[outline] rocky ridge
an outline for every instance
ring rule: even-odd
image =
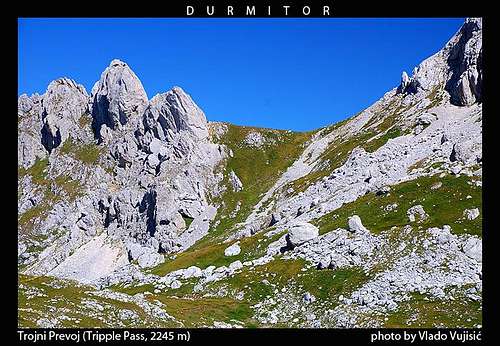
[[[66,78],[51,82],[37,109],[38,96],[20,96],[20,130],[36,119],[41,119],[40,134],[20,133],[20,153],[19,162],[31,168],[36,160],[48,160],[46,175],[48,180],[64,176],[73,182],[80,182],[83,196],[57,201],[47,217],[37,228],[36,232],[41,235],[52,229],[68,230],[56,243],[46,248],[28,268],[26,273],[39,274],[51,273],[64,277],[77,278],[85,282],[103,274],[82,272],[75,267],[88,260],[90,268],[108,268],[111,272],[130,260],[138,260],[141,267],[150,267],[164,261],[160,254],[188,247],[208,232],[208,223],[216,212],[206,199],[206,190],[215,183],[214,168],[225,156],[224,148],[211,142],[208,133],[208,124],[203,113],[178,86],[165,94],[154,96],[149,103],[139,80],[126,64],[114,59],[94,87],[89,97],[83,87]],[[19,203],[21,212],[39,190],[32,176],[23,174],[20,181],[23,188]],[[86,151],[99,151],[93,162],[86,162]],[[46,151],[35,145],[30,146],[33,140],[40,140]],[[103,244],[114,243],[113,251]],[[80,146],[83,152],[70,152]],[[91,243],[89,252],[82,245]],[[96,240],[104,230],[106,235]]]

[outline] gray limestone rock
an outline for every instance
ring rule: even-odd
[[[315,238],[319,236],[319,231],[317,227],[309,223],[305,222],[297,222],[291,225],[287,235],[286,240],[289,245],[293,247],[302,245],[302,244]]]
[[[229,174],[229,176],[231,184],[232,187],[235,192],[241,191],[243,188],[243,184],[235,173],[235,172],[231,170]]]
[[[271,215],[271,219],[269,223],[269,226],[272,226],[278,223],[282,218],[281,214],[278,212],[273,212]]]
[[[436,120],[436,115],[431,113],[424,113],[420,115],[419,115],[416,120],[416,125],[421,125],[425,126],[429,125],[434,121]]]
[[[419,222],[420,222],[428,218],[427,214],[421,205],[416,205],[414,206],[413,206],[407,210],[407,215],[410,222],[415,222],[418,216]]]
[[[411,78],[403,71],[401,83],[396,92],[409,96],[423,94],[429,91],[444,88],[449,93],[451,103],[460,106],[468,106],[481,101],[482,77],[482,18],[468,18],[465,23],[460,29],[450,40],[442,50],[425,60],[414,69]]]
[[[233,262],[229,265],[229,270],[234,271],[238,270],[242,268],[243,268],[243,264],[241,263],[242,262],[238,260]]]
[[[457,161],[467,165],[468,164],[472,164],[480,162],[482,159],[482,143],[479,143],[473,140],[464,140],[454,144],[450,157],[450,161],[454,162]]]
[[[42,96],[41,107],[42,107],[41,114],[43,125],[41,130],[42,138],[42,143],[49,153],[55,148],[62,144],[70,135],[75,138],[81,138],[80,132],[80,118],[85,115],[87,110],[88,96],[85,88],[69,78],[60,78],[50,83],[45,94]]]
[[[94,120],[93,125],[95,131],[98,138],[102,139],[101,129],[105,124],[110,130],[115,130],[126,125],[133,117],[138,118],[142,113],[148,102],[146,93],[139,79],[127,64],[115,58],[102,74],[100,79],[92,88],[90,105],[92,115]]]
[[[137,260],[140,267],[143,268],[148,268],[156,266],[164,262],[164,257],[160,254],[152,252],[147,252],[139,256]]]
[[[465,243],[463,246],[463,250],[466,255],[478,261],[478,262],[482,262],[482,240],[478,238],[472,237],[470,237]]]
[[[354,216],[349,217],[348,222],[349,231],[354,232],[362,232],[367,231],[367,230],[363,225],[359,216],[357,215],[352,215]]]
[[[224,250],[224,255],[228,257],[238,255],[241,251],[241,249],[238,243],[236,243],[228,247]]]
[[[244,140],[244,143],[249,146],[258,148],[262,146],[265,142],[265,139],[263,135],[259,132],[251,131],[246,136]]]
[[[316,298],[311,293],[307,292],[303,295],[303,301],[308,304],[312,303],[316,301]]]
[[[473,209],[468,209],[464,210],[463,214],[466,219],[469,220],[473,220],[477,218],[480,214],[478,207]]]
[[[446,86],[451,95],[451,102],[460,106],[468,106],[481,101],[482,93],[482,78],[483,73],[482,68],[482,18],[468,18],[457,34],[452,38],[448,44],[450,51],[448,59],[452,74]]]
[[[201,277],[203,274],[202,270],[198,267],[194,266],[192,266],[183,271],[182,279],[196,278]]]
[[[35,94],[30,97],[28,97],[25,93],[18,98],[18,166],[25,168],[27,168],[33,165],[37,159],[42,159],[47,156],[47,152],[42,144],[41,135],[42,124],[41,115],[41,95]]]
[[[151,132],[154,137],[162,141],[172,142],[175,134],[185,131],[196,140],[202,140],[208,138],[208,124],[205,116],[201,109],[194,103],[190,96],[183,91],[180,87],[175,87],[166,93],[157,95],[152,98],[144,114],[144,119],[143,119],[145,130]]]

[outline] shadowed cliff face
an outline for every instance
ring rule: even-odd
[[[459,32],[458,42],[452,47],[447,61],[449,65],[452,74],[447,83],[446,88],[450,93],[452,103],[459,106],[470,105],[476,102],[481,102],[482,80],[482,19],[468,19]]]
[[[467,19],[464,24],[442,50],[431,57],[427,59],[414,69],[411,79],[404,71],[401,84],[397,91],[404,94],[415,94],[422,92],[430,91],[434,88],[444,85],[444,89],[449,93],[451,103],[458,106],[468,106],[481,101],[482,75],[482,19],[473,18]]]
[[[115,59],[110,64],[108,68],[102,73],[101,78],[93,87],[91,95],[91,110],[93,118],[93,127],[96,133],[97,139],[102,139],[101,130],[103,125],[107,126],[109,129],[114,130],[124,126],[135,117],[140,117],[148,101],[147,96],[139,79],[126,63]]]

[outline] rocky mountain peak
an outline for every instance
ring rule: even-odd
[[[399,87],[398,86],[398,91],[401,93],[409,93],[411,84],[413,80],[409,77],[406,71],[403,71],[402,74],[401,79],[401,83]],[[411,90],[413,93],[414,91],[415,90]]]
[[[60,78],[51,82],[41,100],[41,114],[43,125],[41,130],[43,146],[50,152],[55,148],[65,141],[70,134],[78,129],[78,121],[81,115],[85,113],[87,109],[88,95],[84,87],[73,80],[68,78]]]
[[[81,94],[87,95],[87,91],[83,85],[77,83],[72,79],[66,77],[62,77],[57,79],[50,82],[47,88],[47,93],[57,92],[58,89],[74,89],[78,90]]]
[[[167,92],[153,97],[145,113],[144,120],[146,130],[153,132],[154,136],[159,139],[168,141],[173,134],[183,132],[191,134],[194,139],[200,140],[208,137],[208,126],[206,117],[202,110],[197,106],[189,95],[181,88],[176,86]]]
[[[100,133],[103,125],[113,130],[121,127],[127,124],[131,118],[136,118],[141,115],[147,104],[148,100],[146,93],[140,80],[127,64],[115,58],[101,75],[100,79],[94,86],[91,94],[90,107],[94,121],[93,125],[97,138],[101,137]]]
[[[413,72],[412,77],[408,78],[407,73],[403,72],[401,83],[397,90],[398,93],[409,95],[418,94],[422,96],[427,96],[437,88],[442,87],[449,93],[451,103],[460,106],[467,106],[481,101],[482,71],[482,18],[468,18],[459,30],[448,42],[442,50],[422,62]]]
[[[39,102],[39,96],[37,93],[34,101],[33,97],[34,95],[30,98],[27,94],[23,94],[19,96],[18,101],[18,115],[22,116],[27,114],[33,109],[35,102],[35,101]]]
[[[109,66],[112,67],[127,67],[128,65],[124,62],[118,59],[113,59],[110,64]]]
[[[481,101],[482,77],[482,18],[468,18],[458,32],[448,43],[445,49],[449,51],[447,59],[451,74],[446,87],[450,94],[452,103],[460,106],[469,105]]]

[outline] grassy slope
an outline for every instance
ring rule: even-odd
[[[321,155],[318,160],[317,167],[322,167],[313,170],[311,173],[289,184],[297,192],[303,191],[310,185],[331,173],[331,172],[345,163],[353,149],[357,147],[362,147],[368,152],[373,152],[385,144],[388,140],[402,135],[402,130],[399,125],[400,114],[408,108],[401,106],[397,98],[384,108],[374,115],[362,129],[354,135],[349,137],[340,136],[330,144],[326,150]],[[358,115],[326,128],[324,134],[334,131],[340,131],[341,127],[345,125]]]
[[[251,237],[247,237],[242,239],[239,244],[241,251],[239,255],[228,257],[224,256],[224,250],[235,242],[228,243],[221,243],[209,244],[205,246],[176,254],[175,259],[168,260],[163,264],[150,271],[157,275],[165,275],[170,272],[179,269],[195,265],[203,269],[211,265],[217,266],[227,266],[238,259],[242,262],[258,258],[264,255],[269,244],[277,240],[284,232],[275,235],[269,238],[265,237],[262,232]]]
[[[335,297],[357,288],[359,284],[365,281],[366,277],[363,272],[355,268],[333,270],[317,270],[308,266],[305,261],[300,259],[294,260],[285,260],[278,258],[269,263],[246,270],[229,278],[214,283],[209,286],[214,290],[218,289],[222,286],[228,286],[233,290],[245,290],[245,300],[253,303],[257,303],[268,295],[272,293],[271,287],[262,281],[266,279],[277,286],[275,287],[281,288],[293,282],[300,288],[311,293],[318,298],[336,301]]]
[[[20,288],[18,292],[18,323],[20,327],[36,327],[36,321],[42,318],[54,320],[64,315],[69,318],[60,321],[59,327],[115,327],[119,326],[138,327],[176,327],[180,325],[173,321],[163,321],[154,317],[137,304],[120,300],[100,297],[93,294],[94,288],[75,283],[71,281],[61,280],[45,277],[31,277],[20,274],[19,278]],[[168,292],[164,292],[160,294],[150,294],[146,296],[147,300],[153,303],[158,301],[163,303],[165,312],[182,322],[184,326],[189,327],[211,326],[214,321],[244,321],[252,316],[248,303],[240,302],[230,298],[206,298],[199,296],[195,299],[178,297]],[[136,314],[138,319],[121,321],[118,317],[118,313],[126,309]],[[102,306],[104,309],[95,309],[83,308],[85,301],[91,301]],[[131,295],[151,290],[137,288],[126,293]]]
[[[389,194],[377,197],[373,192],[359,198],[355,201],[347,204],[341,208],[323,216],[313,222],[320,228],[320,233],[324,233],[337,228],[347,228],[347,218],[355,214],[359,215],[364,225],[374,233],[379,233],[394,226],[403,226],[409,223],[406,212],[411,207],[418,204],[422,205],[430,218],[418,225],[425,228],[451,225],[453,233],[458,234],[467,233],[482,236],[482,188],[470,183],[476,179],[465,176],[456,177],[449,175],[441,178],[437,175],[429,177],[421,177],[412,181],[406,182],[393,186]],[[480,216],[474,220],[470,221],[463,218],[463,210],[473,208],[479,208]],[[394,211],[386,211],[382,208],[397,202],[398,206]],[[430,188],[441,181],[442,186],[436,189]]]
[[[32,277],[20,274],[18,279],[20,286],[18,290],[18,323],[20,327],[36,327],[36,321],[41,318],[55,319],[64,315],[71,318],[61,321],[61,327],[116,327],[119,320],[116,314],[121,310],[129,310],[135,312],[139,317],[138,321],[129,321],[129,325],[125,320],[125,325],[136,327],[158,326],[161,321],[156,320],[150,316],[138,305],[113,299],[104,298],[93,295],[93,288],[77,284],[71,281],[59,280],[47,277]],[[92,301],[105,307],[102,311],[96,310],[82,309],[84,301]],[[34,290],[37,294],[33,295]]]
[[[301,133],[249,127],[237,126],[228,124],[228,132],[221,138],[220,143],[226,145],[234,154],[226,161],[224,185],[228,188],[222,196],[214,198],[214,202],[223,204],[218,213],[219,224],[211,236],[217,236],[232,228],[236,223],[244,221],[264,194],[276,181],[281,175],[300,155],[304,148],[304,143],[311,138],[312,133]],[[245,137],[251,132],[258,132],[266,139],[266,143],[259,148],[252,147],[244,143]],[[230,186],[228,174],[232,169],[243,183],[243,189],[235,193]],[[241,207],[238,213],[233,217],[229,216],[236,206],[241,201]]]
[[[424,328],[434,328],[438,327],[455,328],[471,328],[482,324],[482,305],[480,301],[472,301],[459,292],[458,297],[454,301],[446,300],[440,300],[417,293],[413,293],[410,300],[402,303],[397,311],[389,315],[387,320],[383,325],[387,328],[403,328],[407,327]],[[462,293],[465,290],[461,289]]]
[[[185,252],[179,254],[173,259],[169,258],[165,263],[154,269],[155,273],[164,274],[176,269],[196,265],[202,268],[212,265],[227,265],[237,259],[244,259],[245,254],[260,245],[258,236],[241,241],[242,252],[239,256],[230,258],[223,256],[224,249],[230,245],[221,243],[234,229],[235,225],[245,220],[266,191],[272,186],[281,175],[302,153],[304,144],[311,137],[312,133],[301,133],[249,127],[245,127],[228,124],[228,132],[220,139],[220,143],[225,145],[232,150],[233,156],[228,159],[224,168],[224,179],[223,183],[227,188],[221,196],[212,196],[212,202],[221,205],[214,221],[217,226],[209,231],[210,233]],[[243,142],[249,132],[259,132],[266,140],[266,144],[258,148],[251,147]],[[243,183],[243,189],[238,192],[232,190],[228,175],[232,169]],[[231,215],[239,202],[240,209],[235,215]]]
[[[318,303],[322,309],[335,307],[341,294],[345,295],[353,292],[369,279],[361,270],[354,268],[320,271],[309,267],[304,260],[285,260],[278,258],[264,265],[251,268],[246,268],[233,276],[207,284],[203,292],[216,296],[208,298],[198,293],[193,293],[193,285],[188,283],[175,290],[170,289],[158,294],[153,294],[149,296],[152,300],[157,299],[167,304],[167,312],[185,321],[190,325],[194,324],[193,316],[183,316],[181,312],[168,309],[172,302],[182,302],[186,311],[194,305],[207,304],[205,311],[212,315],[211,309],[223,302],[227,305],[226,317],[235,320],[248,327],[255,327],[260,326],[259,322],[253,318],[255,312],[251,306],[273,295],[274,290],[280,290],[285,287],[294,287],[295,295],[300,299],[305,292],[309,292],[318,298]],[[119,291],[131,294],[153,290],[151,285],[143,285],[138,287],[124,288],[114,288]],[[198,324],[202,321],[206,321],[207,317],[203,315],[196,320]],[[243,294],[242,300],[235,299],[239,292]],[[217,310],[214,316],[221,316],[223,311]],[[225,292],[223,297],[219,297],[221,292]],[[265,280],[273,284],[266,283]]]
[[[73,138],[68,138],[61,147],[60,152],[63,154],[68,155],[81,162],[88,165],[96,164],[102,154],[103,148],[94,143],[90,143],[86,144],[76,142],[71,139]]]

